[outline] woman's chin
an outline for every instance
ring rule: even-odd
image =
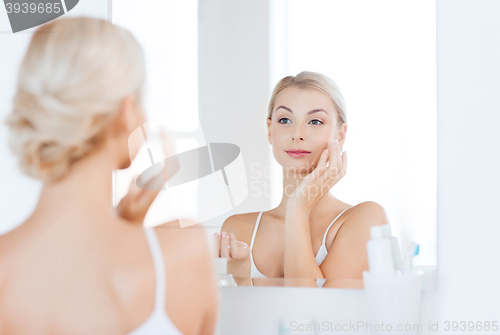
[[[281,164],[284,170],[288,171],[289,174],[304,175],[306,175],[312,172],[316,166],[317,165],[313,165],[311,162],[305,161],[301,161],[289,162],[289,161],[284,164]]]

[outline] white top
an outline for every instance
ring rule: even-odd
[[[257,218],[256,224],[255,224],[253,233],[250,245],[251,271],[251,277],[254,278],[268,278],[260,272],[256,266],[253,257],[253,246],[256,235],[261,219],[263,212],[260,212]],[[353,207],[348,207],[339,214],[330,224],[326,230],[323,237],[321,245],[315,257],[317,263],[319,267],[323,261],[326,257],[328,253],[325,243],[327,234],[329,230],[336,220],[348,209]],[[318,287],[322,287],[326,280],[320,278],[316,280]]]
[[[178,335],[184,335],[173,323],[166,312],[166,272],[164,259],[160,244],[154,228],[148,228],[143,226],[143,227],[152,257],[155,271],[155,294],[154,307],[153,311],[150,315],[141,325],[127,335],[157,335],[161,334]]]

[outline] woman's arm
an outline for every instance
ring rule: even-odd
[[[349,211],[353,211],[339,229],[325,259],[321,265],[321,270],[327,280],[323,287],[335,287],[335,283],[344,280],[362,280],[362,272],[368,269],[368,265],[366,244],[370,237],[370,230],[371,226],[388,224],[388,220],[384,208],[377,203],[369,201],[359,204]]]
[[[342,224],[337,233],[325,259],[320,266],[317,265],[310,242],[309,218],[302,213],[298,212],[294,215],[290,214],[289,223],[295,225],[290,229],[285,231],[286,238],[291,242],[285,245],[285,277],[310,279],[323,278],[327,279],[323,287],[333,287],[342,280],[362,280],[362,272],[368,269],[366,243],[370,238],[370,227],[376,225],[383,225],[389,222],[382,206],[374,202],[364,202],[352,208],[349,218]],[[315,283],[302,280],[300,286],[316,286]]]
[[[285,235],[284,266],[284,275],[287,280],[285,284],[295,286],[293,280],[295,278],[298,285],[316,287],[315,279],[325,277],[316,262],[311,243],[309,220],[309,213],[304,211],[291,209],[287,211],[285,221]]]
[[[326,195],[329,191],[346,173],[347,161],[347,156],[345,152],[342,155],[338,140],[336,140],[325,149],[322,153],[315,169],[303,179],[287,202],[285,221],[285,262],[284,270],[285,278],[308,278],[312,279],[325,278],[321,270],[317,264],[313,252],[311,242],[309,216],[317,202]]]

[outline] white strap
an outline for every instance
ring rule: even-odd
[[[349,207],[345,209],[330,223],[330,224],[327,229],[325,233],[322,241],[322,245],[325,245],[326,248],[325,242],[326,244],[326,237],[328,233],[328,232],[331,227],[336,221],[347,209],[351,208],[353,207]]]
[[[166,272],[165,263],[162,250],[156,232],[154,228],[150,228],[143,226],[143,227],[152,257],[154,267],[155,275],[155,299],[154,308],[156,309],[165,310],[166,301]]]
[[[263,213],[263,212],[264,211],[260,212],[257,218],[256,224],[255,224],[253,233],[250,245],[250,252],[253,248],[253,246],[256,235],[258,228],[258,227],[260,223],[261,217]]]

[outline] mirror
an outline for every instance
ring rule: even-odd
[[[435,0],[415,0],[402,2],[397,0],[325,0],[321,1],[277,0],[235,2],[222,0],[167,1],[155,12],[137,10],[132,1],[114,2],[113,20],[133,32],[144,47],[148,66],[148,95],[146,99],[146,110],[149,119],[162,120],[175,131],[178,139],[175,145],[177,152],[193,150],[208,143],[230,143],[238,146],[241,151],[247,180],[248,194],[242,202],[201,222],[210,235],[221,232],[221,227],[228,218],[251,212],[247,220],[236,220],[236,224],[244,228],[246,236],[236,236],[249,245],[258,214],[264,211],[261,229],[256,236],[255,266],[271,277],[284,271],[265,263],[267,258],[283,259],[283,248],[265,249],[266,235],[273,231],[266,214],[280,204],[283,194],[283,168],[278,162],[269,143],[266,123],[268,104],[274,87],[282,77],[306,71],[314,71],[329,76],[338,85],[346,103],[347,130],[342,149],[348,153],[348,164],[345,176],[331,188],[330,194],[343,203],[325,215],[314,232],[313,255],[319,248],[327,228],[343,209],[367,202],[375,202],[383,208],[404,257],[413,241],[419,245],[419,253],[412,263],[416,266],[436,266],[436,50]],[[234,275],[237,285],[352,287],[360,287],[361,278],[318,278],[307,285],[300,284],[301,278],[253,278]],[[154,225],[177,217],[167,199],[158,198],[146,219],[146,225]],[[202,196],[193,191],[187,200],[176,205],[177,209],[188,203],[201,208]],[[115,183],[114,202],[119,200],[130,180]],[[328,235],[325,247],[330,250],[342,219],[332,225],[333,234]],[[274,233],[271,237],[283,240],[284,234]],[[192,205],[182,215],[191,216]],[[200,185],[193,181],[193,190]]]
[[[275,210],[281,202],[283,194],[283,170],[268,140],[266,124],[267,108],[274,86],[283,77],[305,71],[319,72],[335,80],[345,99],[348,124],[343,150],[349,155],[347,173],[329,192],[344,205],[333,208],[330,214],[317,221],[322,229],[311,227],[313,256],[329,223],[345,208],[367,202],[374,202],[382,206],[404,257],[408,254],[412,242],[419,244],[419,255],[413,259],[413,266],[436,266],[436,53],[435,1],[373,1],[349,0],[307,1],[269,1],[269,21],[264,4],[238,5],[220,1],[218,6],[207,1],[199,1],[199,76],[200,120],[209,138],[240,145],[247,168],[249,193],[244,203],[231,211],[205,223],[212,233],[219,232],[223,222],[232,217],[230,230],[238,231],[236,238],[250,245],[258,213],[264,212],[253,251],[255,269],[269,277],[283,275],[283,229],[274,228],[279,222],[270,213],[284,213]],[[238,285],[254,285],[289,286],[284,278],[257,278],[251,282],[242,278]],[[358,278],[344,278],[348,283],[325,283],[325,287],[356,287],[362,281],[360,272]]]

